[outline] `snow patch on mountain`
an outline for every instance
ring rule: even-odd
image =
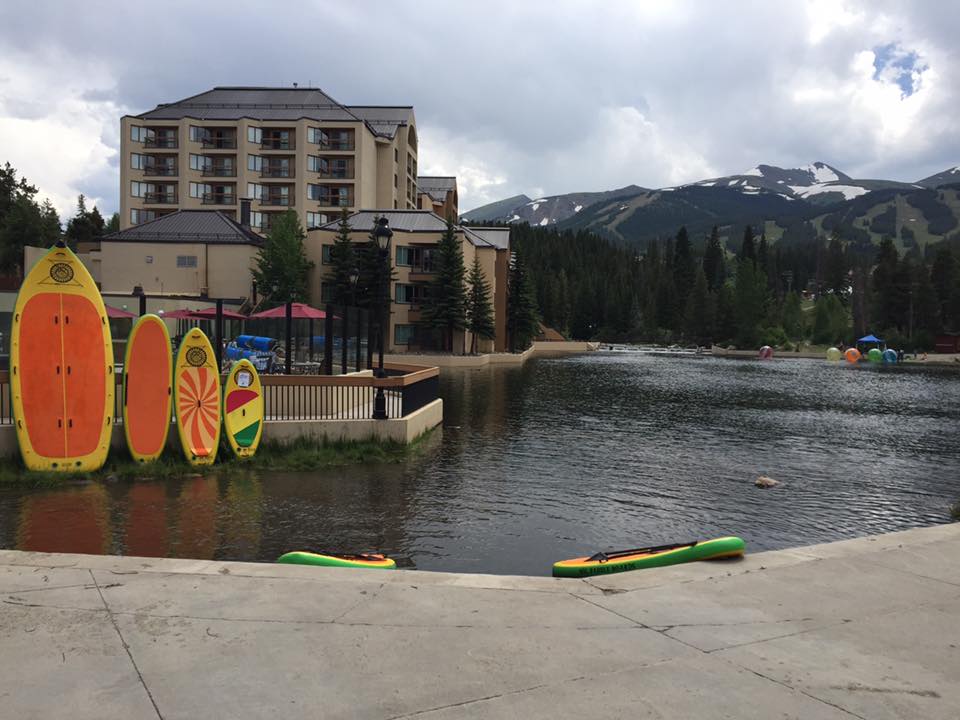
[[[792,190],[800,197],[807,197],[818,194],[834,192],[841,193],[847,201],[869,192],[869,190],[859,186],[855,186],[825,183],[809,186],[788,186]]]
[[[540,226],[544,226],[548,225],[549,221],[549,219],[545,217],[545,218],[542,219],[539,224]]]
[[[819,184],[839,181],[839,176],[823,163],[814,163],[799,169],[811,173],[818,184]]]
[[[578,213],[582,210],[583,206],[581,205],[576,205],[574,209],[574,213]]]
[[[748,176],[757,176],[762,177],[763,173],[759,167],[755,167],[741,174]]]

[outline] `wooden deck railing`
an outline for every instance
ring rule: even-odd
[[[264,392],[266,421],[301,421],[359,419],[372,419],[374,398],[378,388],[384,390],[388,418],[403,418],[439,398],[439,368],[404,364],[386,363],[387,377],[379,378],[366,374],[328,376],[324,375],[261,375]],[[13,423],[9,372],[0,370],[0,425],[9,425]],[[114,414],[117,423],[122,420],[122,373],[118,372]]]

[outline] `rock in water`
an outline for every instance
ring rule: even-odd
[[[766,476],[759,476],[755,482],[755,486],[763,488],[769,488],[774,487],[780,484],[778,481]]]

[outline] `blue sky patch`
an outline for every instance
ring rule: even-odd
[[[908,97],[919,89],[919,80],[914,77],[914,72],[920,72],[927,69],[927,65],[921,62],[918,55],[915,51],[906,51],[897,43],[891,43],[873,48],[874,56],[874,70],[873,79],[896,83],[900,87],[902,99]]]

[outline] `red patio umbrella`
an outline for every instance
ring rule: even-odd
[[[164,319],[188,319],[193,317],[194,311],[187,309],[180,309],[176,310],[163,312],[160,316]]]
[[[114,319],[130,319],[138,317],[136,314],[106,305],[107,317]]]
[[[215,308],[207,308],[205,309],[191,312],[187,317],[197,319],[216,319],[217,313]],[[221,311],[224,319],[239,320],[246,320],[248,316],[225,309]]]
[[[303,303],[296,303],[292,303],[291,314],[292,319],[325,319],[327,314],[323,311]],[[282,318],[286,317],[286,305],[280,305],[280,306],[251,315],[250,318]]]

